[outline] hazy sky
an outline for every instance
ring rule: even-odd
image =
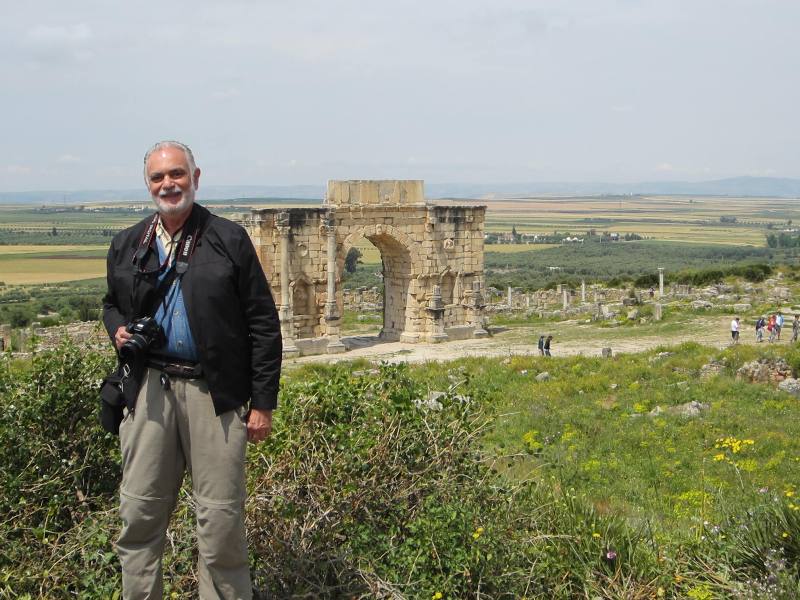
[[[800,177],[800,3],[795,0],[483,0],[386,0],[356,1],[312,0],[143,1],[122,3],[96,0],[0,1],[0,191],[140,187],[142,153],[155,139],[178,138],[193,147],[206,184],[321,184],[332,178],[421,178],[434,182],[702,180],[741,175]]]

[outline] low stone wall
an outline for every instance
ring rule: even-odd
[[[86,347],[97,348],[110,347],[110,341],[102,324],[97,321],[71,323],[67,325],[50,327],[39,327],[35,323],[33,327],[16,330],[15,343],[12,342],[12,331],[10,326],[0,326],[0,332],[2,339],[3,349],[11,348],[12,352],[28,352],[32,350],[38,351],[55,349],[65,340],[69,340],[74,343]],[[35,347],[31,346],[35,343]]]

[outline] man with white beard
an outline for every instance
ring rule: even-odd
[[[161,562],[170,515],[174,508],[185,471],[190,472],[197,517],[198,557],[198,596],[203,599],[243,599],[252,597],[244,523],[245,479],[244,467],[246,442],[260,442],[269,435],[277,399],[281,362],[281,335],[276,308],[253,245],[243,228],[193,203],[200,176],[190,149],[180,142],[166,141],[155,144],[145,155],[145,180],[158,212],[113,237],[107,260],[108,291],[104,299],[103,321],[122,362],[132,370],[125,386],[135,386],[132,398],[129,394],[119,431],[122,454],[122,480],[120,490],[121,533],[116,547],[122,564],[123,598],[162,598],[163,587]]]

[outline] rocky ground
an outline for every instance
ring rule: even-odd
[[[715,315],[692,320],[671,331],[657,330],[651,327],[610,329],[573,321],[551,323],[537,327],[514,327],[496,332],[489,338],[431,344],[425,343],[415,344],[395,342],[379,343],[375,336],[357,336],[345,340],[352,349],[344,354],[308,356],[285,360],[287,366],[312,362],[334,362],[364,358],[375,361],[402,362],[446,361],[464,357],[492,357],[512,355],[538,354],[536,343],[540,334],[547,333],[554,335],[552,350],[554,356],[584,355],[600,356],[603,348],[610,347],[614,354],[641,352],[665,345],[669,346],[691,341],[719,348],[730,344],[730,317]],[[743,324],[740,344],[755,344],[754,333],[751,327]],[[791,327],[784,329],[783,339],[776,343],[787,344],[791,334]]]

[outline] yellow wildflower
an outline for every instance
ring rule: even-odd
[[[782,534],[782,538],[788,538],[790,534],[789,533],[784,531]]]
[[[440,600],[443,596],[444,595],[440,592],[437,592],[432,596],[432,600]]]
[[[600,533],[596,532],[593,532],[592,535],[593,538],[599,538],[601,537]]]
[[[725,459],[725,455],[722,453],[718,453],[720,454],[716,454],[713,458],[713,460],[719,462],[719,461],[723,461]]]

